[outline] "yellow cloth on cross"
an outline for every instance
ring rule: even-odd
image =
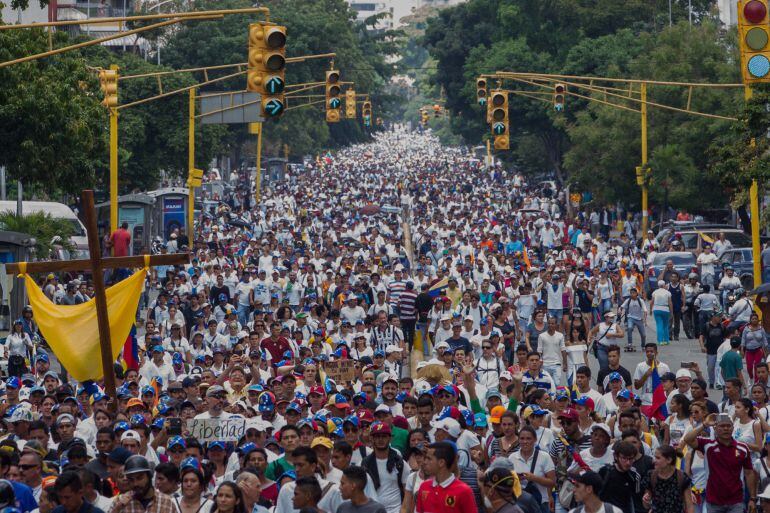
[[[95,299],[76,305],[57,305],[51,302],[30,276],[24,273],[25,284],[35,319],[43,336],[61,363],[74,378],[81,382],[90,379],[97,380],[103,377],[100,342]],[[112,353],[111,357],[113,361],[117,358],[134,323],[139,300],[143,290],[146,273],[146,267],[126,279],[106,289],[106,297],[110,331]]]

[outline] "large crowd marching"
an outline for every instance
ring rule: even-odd
[[[152,268],[141,312],[138,362],[117,361],[117,395],[110,398],[98,382],[69,383],[43,347],[32,309],[26,308],[7,339],[8,371],[0,412],[6,433],[0,444],[0,511],[155,513],[550,513],[704,513],[770,512],[770,413],[766,334],[752,305],[728,269],[715,281],[716,259],[728,244],[721,240],[698,255],[698,269],[681,277],[671,262],[651,281],[646,266],[657,252],[681,249],[681,240],[641,239],[636,221],[617,210],[576,204],[551,182],[533,183],[502,165],[487,167],[464,149],[443,147],[434,137],[397,127],[377,134],[372,142],[323,156],[266,190],[261,204],[254,206],[253,183],[245,172],[215,208],[202,214],[193,233],[173,232],[160,251],[193,253],[189,266]],[[76,304],[91,297],[88,284],[49,275],[43,291],[59,304]],[[673,370],[661,359],[669,347],[688,339],[698,339],[702,353]],[[130,237],[120,229],[110,240],[116,254],[127,250]],[[653,319],[657,341],[646,338]],[[639,363],[627,370],[622,356]]]

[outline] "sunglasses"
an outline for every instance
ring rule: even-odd
[[[492,349],[492,346],[491,346],[485,345],[487,346],[482,346],[483,349]]]
[[[20,464],[19,467],[22,470],[27,470],[31,469],[36,468],[39,466],[35,464]]]
[[[354,433],[358,431],[358,429],[353,427],[347,427],[343,429],[343,432],[348,433]]]

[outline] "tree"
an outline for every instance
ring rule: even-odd
[[[74,233],[72,225],[66,220],[53,218],[49,213],[39,212],[17,216],[15,212],[9,211],[0,211],[0,229],[10,231],[27,234],[35,238],[34,253],[37,258],[48,258],[56,245],[60,246],[65,249],[72,250],[74,246],[69,239]]]
[[[3,142],[0,154],[0,163],[8,168],[10,177],[28,183],[46,184],[48,191],[76,192],[83,187],[93,185],[99,172],[105,169],[106,147],[103,135],[107,123],[97,97],[98,83],[94,74],[87,69],[85,60],[77,52],[0,68],[0,138]],[[0,62],[20,56],[48,50],[48,34],[38,29],[0,31]],[[66,44],[69,40],[63,32],[56,32],[53,36],[54,46]]]
[[[271,11],[270,20],[287,26],[287,57],[336,52],[335,67],[341,70],[344,81],[354,81],[356,91],[370,93],[377,112],[387,107],[388,96],[382,94],[382,88],[393,72],[393,66],[385,61],[386,57],[395,50],[394,34],[369,34],[364,24],[356,24],[354,13],[344,0],[292,0],[264,2]],[[187,23],[170,36],[163,55],[166,62],[175,68],[245,62],[247,58],[247,23],[261,20],[262,16],[231,16],[218,21]],[[364,140],[369,136],[357,121],[347,120],[332,126],[327,126],[321,109],[315,106],[289,110],[280,120],[265,125],[264,154],[282,155],[284,145],[288,145],[292,155],[298,156],[315,152],[325,147]],[[286,81],[290,84],[325,80],[324,71],[328,69],[328,60],[316,59],[287,65]],[[247,0],[208,0],[196,3],[197,9],[251,7],[251,2]],[[236,144],[253,144],[244,127],[232,126],[227,128]],[[244,77],[239,77],[217,85],[218,90],[240,90],[244,88]],[[323,94],[323,89],[317,88],[302,94]],[[289,100],[289,107],[297,105],[303,100]]]

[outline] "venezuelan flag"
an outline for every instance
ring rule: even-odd
[[[127,370],[139,370],[139,361],[136,327],[134,324],[131,328],[124,345],[123,352],[124,368]]]
[[[656,418],[661,421],[665,420],[668,416],[668,413],[666,403],[666,397],[656,362],[654,362],[652,368],[652,372],[651,376],[653,392],[652,403],[647,409],[646,417],[650,418]]]
[[[576,384],[575,374],[575,370],[568,375],[567,382],[567,387],[570,393],[570,399],[573,403],[580,398],[580,393]]]
[[[429,289],[428,293],[431,297],[436,298],[442,296],[445,292],[448,286],[448,277],[444,277],[444,278],[433,283]]]

